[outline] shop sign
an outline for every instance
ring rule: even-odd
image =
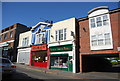
[[[32,51],[38,51],[43,50],[47,50],[47,45],[45,44],[43,45],[32,46]]]
[[[62,45],[58,46],[50,47],[50,52],[55,52],[68,51],[72,51],[72,44],[68,44],[70,45]]]

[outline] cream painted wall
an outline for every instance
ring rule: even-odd
[[[22,47],[22,42],[23,38],[28,37],[29,37],[29,44],[28,44],[30,47],[32,36],[32,32],[31,31],[27,31],[29,32],[21,33],[19,36],[19,46],[17,47]]]
[[[67,33],[66,40],[73,40],[73,36],[71,36],[71,31],[73,31],[75,35],[75,18],[72,18],[58,22],[52,24],[54,25],[51,27],[51,31],[52,32],[49,34],[53,36],[53,39],[50,35],[50,43],[52,42],[56,42],[55,39],[55,31],[58,30],[62,29],[67,28]],[[61,40],[61,42],[62,42],[62,41]]]

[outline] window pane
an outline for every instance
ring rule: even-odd
[[[98,37],[98,39],[103,39],[103,35],[101,34],[99,34]]]
[[[107,15],[104,15],[103,18],[103,20],[107,20],[108,19]]]
[[[66,27],[64,30],[64,40],[66,40],[66,35],[67,31],[66,33]]]
[[[96,35],[94,35],[90,38],[93,40],[97,40],[97,39]]]
[[[101,40],[98,40],[98,45],[103,45],[103,39],[99,39]]]
[[[105,35],[104,33],[105,39],[106,39],[110,38],[110,33],[106,33]]]
[[[96,27],[95,26],[95,19],[93,18],[94,19],[90,19],[91,27],[92,28]]]
[[[63,40],[63,30],[59,30],[59,40]]]
[[[7,32],[4,36],[4,39],[7,39],[8,35]]]
[[[97,40],[93,40],[92,42],[92,46],[96,46],[97,44]]]
[[[103,17],[103,25],[107,25],[108,23],[108,17],[109,16],[105,15]]]
[[[97,27],[102,26],[102,24],[101,17],[97,17],[96,19],[97,25]]]
[[[13,35],[13,32],[10,32],[10,36],[12,39]]]
[[[110,39],[105,39],[105,45],[110,45],[111,43]]]
[[[55,36],[56,34],[56,39],[55,39],[57,42],[58,38],[58,31],[54,32],[56,33]]]

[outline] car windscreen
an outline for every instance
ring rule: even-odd
[[[6,64],[11,63],[10,61],[6,59],[2,59],[2,63],[8,63]]]

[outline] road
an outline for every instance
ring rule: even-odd
[[[80,74],[82,75],[79,77],[75,77],[74,74],[72,78],[72,76],[67,76],[60,74],[47,73],[34,69],[27,68],[22,66],[23,67],[19,67],[15,68],[17,69],[17,71],[14,75],[13,73],[13,76],[3,76],[3,79],[1,80],[7,80],[5,79],[9,80],[7,79],[11,80],[9,79],[14,80],[12,79],[22,80],[35,81],[33,80],[37,81],[35,80],[39,81],[37,80],[42,81],[49,81],[47,80],[56,81],[62,81],[60,80],[64,81],[68,80],[69,81],[82,81],[80,80],[85,81],[103,81],[105,80],[101,80],[106,78],[106,74],[108,78],[111,77],[113,77],[115,75],[116,77],[116,73],[109,72],[111,73],[107,72],[106,73],[98,72],[99,73],[95,72],[86,73]],[[99,75],[99,77],[93,76],[94,75]],[[83,80],[81,76],[85,76],[84,77],[84,80]],[[117,72],[118,68],[116,65],[117,68],[115,68]],[[94,80],[93,79],[91,80],[90,78],[94,78]],[[97,79],[101,77],[102,79]],[[118,81],[119,80],[114,80],[114,81]],[[89,77],[88,79],[87,77],[88,75]],[[112,81],[112,80],[113,79],[109,80],[110,81]]]
[[[34,70],[26,69],[18,67],[17,68],[17,72],[15,73],[11,76],[3,76],[3,80],[6,79],[27,79],[31,80],[29,79],[33,80],[37,80],[35,79],[42,81],[43,80],[50,79],[59,79],[57,80],[64,79],[74,79],[71,77],[66,77],[66,76],[51,74],[53,73],[49,74],[45,73],[36,71]],[[53,81],[54,80],[52,80],[52,81]]]

